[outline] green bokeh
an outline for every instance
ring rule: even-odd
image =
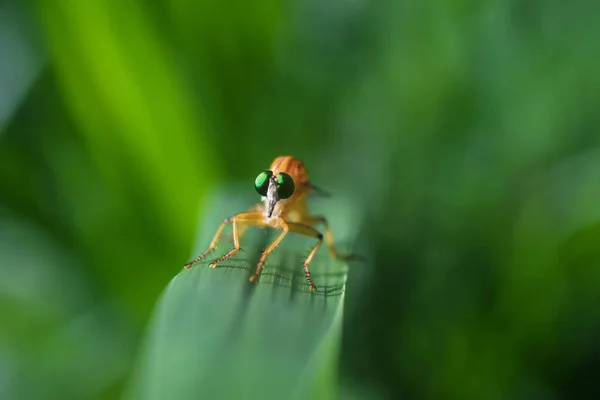
[[[126,385],[149,315],[162,290],[192,254],[192,246],[207,211],[205,201],[217,185],[246,180],[251,194],[253,180],[277,155],[294,154],[304,160],[316,185],[363,205],[364,215],[345,222],[362,228],[356,246],[365,250],[370,261],[350,272],[345,300],[340,382],[345,398],[595,398],[600,394],[594,380],[600,367],[600,135],[600,79],[596,69],[600,59],[600,5],[590,1],[361,1],[218,2],[109,0],[23,2],[8,0],[0,5],[0,398],[116,398]]]

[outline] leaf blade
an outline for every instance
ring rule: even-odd
[[[249,397],[272,398],[305,398],[309,397],[332,398],[337,391],[336,373],[343,313],[344,291],[348,268],[344,262],[330,259],[325,249],[320,250],[310,267],[319,291],[311,293],[302,271],[302,263],[308,243],[305,238],[289,236],[271,256],[258,284],[254,285],[248,282],[265,237],[249,230],[242,240],[242,247],[247,249],[213,270],[207,264],[218,256],[217,252],[207,260],[179,273],[168,286],[159,302],[130,395],[134,398],[163,398],[167,396],[181,398],[244,398]],[[240,190],[222,191],[215,197],[199,237],[197,252],[204,250],[222,218],[240,210]],[[330,217],[330,225],[335,228],[347,219],[351,208],[340,198],[321,209]],[[231,244],[223,239],[218,253],[226,252]],[[337,238],[353,236],[351,230],[338,232]]]

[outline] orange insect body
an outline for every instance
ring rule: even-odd
[[[290,231],[316,238],[318,242],[312,249],[303,264],[305,275],[312,291],[316,291],[308,266],[322,243],[324,236],[313,227],[318,223],[323,223],[325,230],[325,238],[332,258],[340,258],[334,246],[332,234],[325,218],[320,216],[308,216],[305,198],[313,187],[310,183],[306,169],[302,161],[291,156],[280,156],[273,161],[269,169],[259,174],[255,180],[255,188],[262,198],[263,204],[258,204],[249,211],[237,214],[226,219],[219,227],[208,249],[194,260],[184,266],[188,268],[203,259],[214,250],[224,228],[228,224],[233,224],[233,234],[234,248],[223,256],[211,262],[210,266],[214,268],[219,263],[235,255],[240,249],[240,237],[248,226],[270,227],[283,232],[265,249],[257,263],[257,268],[255,274],[249,278],[251,282],[257,281],[264,266],[266,258],[279,244]]]

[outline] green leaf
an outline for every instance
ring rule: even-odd
[[[310,266],[318,292],[311,294],[302,270],[302,261],[314,243],[315,239],[289,234],[268,260],[258,285],[249,283],[248,278],[254,271],[256,261],[270,234],[260,234],[266,230],[249,228],[241,240],[243,251],[213,270],[206,263],[231,249],[231,236],[221,238],[218,249],[206,261],[180,273],[170,282],[156,308],[130,394],[132,398],[154,399],[173,398],[183,399],[194,398],[332,398],[337,392],[337,363],[344,303],[344,290],[348,268],[346,262],[331,260],[324,244]],[[196,248],[197,254],[205,249],[223,218],[247,209],[250,202],[243,202],[238,189],[218,193],[203,222]],[[320,213],[328,218],[339,250],[346,251],[345,242],[354,236],[356,230],[350,229],[357,215],[351,204],[342,198],[319,199]],[[251,194],[249,187],[243,192]]]
[[[15,1],[7,1],[0,4],[0,61],[0,88],[0,136],[5,124],[12,116],[41,72],[46,62],[46,57],[37,42],[38,33],[32,24],[29,8],[21,2]]]
[[[76,139],[68,139],[52,159],[54,183],[65,211],[61,216],[76,237],[83,253],[91,260],[90,266],[98,277],[136,317],[146,320],[151,304],[146,301],[158,290],[157,279],[163,280],[171,273],[160,267],[175,254],[190,251],[190,237],[194,232],[198,202],[221,176],[220,158],[216,158],[202,109],[198,106],[191,82],[181,72],[181,61],[173,52],[173,47],[165,42],[164,31],[145,2],[124,2],[116,0],[82,2],[76,8],[67,2],[49,2],[41,0],[36,2],[53,68],[58,93],[69,114],[66,122],[74,122]],[[135,290],[131,290],[131,280],[144,273]],[[72,148],[72,143],[84,143],[84,148]],[[50,149],[56,146],[56,140],[47,142]],[[63,127],[56,125],[57,132],[63,132]],[[74,180],[86,186],[73,185]]]
[[[99,398],[121,384],[128,370],[134,333],[129,319],[113,305],[99,302],[89,278],[82,270],[82,264],[65,249],[51,234],[38,224],[0,206],[0,305],[0,399],[24,399]]]

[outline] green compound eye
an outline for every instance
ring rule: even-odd
[[[262,196],[266,196],[269,184],[269,180],[272,175],[273,175],[272,171],[268,170],[264,170],[266,171],[261,172],[256,178],[254,183],[256,191]]]
[[[291,176],[283,172],[278,174],[277,191],[278,197],[281,199],[286,199],[293,195],[295,189],[295,185],[293,180]]]

